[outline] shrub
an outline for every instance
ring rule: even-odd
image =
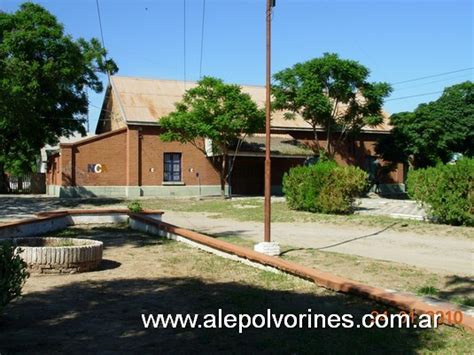
[[[321,161],[314,165],[310,166],[301,166],[293,168],[283,176],[283,190],[290,208],[293,209],[314,212],[343,214],[352,212],[353,208],[354,198],[363,192],[367,184],[367,174],[359,168],[349,166],[345,167],[339,166],[333,161]]]
[[[407,192],[410,197],[420,202],[427,207],[430,217],[439,222],[454,225],[461,225],[474,226],[474,159],[464,158],[454,164],[440,164],[435,167],[410,171],[407,178]]]
[[[138,213],[142,211],[143,211],[143,209],[141,203],[139,201],[135,200],[135,201],[130,202],[127,206],[130,211],[134,213]]]
[[[15,250],[15,247],[9,242],[0,242],[0,315],[8,303],[21,295],[21,289],[29,275],[26,269],[27,265],[21,258]]]

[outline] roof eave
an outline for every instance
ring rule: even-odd
[[[310,127],[289,127],[275,126],[271,126],[271,130],[280,131],[300,131],[311,132],[314,130]],[[369,133],[386,134],[390,134],[392,130],[385,130],[379,129],[381,130],[371,129],[362,129],[361,132],[364,133]],[[322,128],[317,128],[316,131],[319,132],[326,132],[326,130]]]
[[[272,158],[296,158],[305,159],[314,155],[314,153],[308,153],[307,155],[303,154],[294,154],[296,155],[288,154],[279,154],[274,152],[270,152],[272,153],[270,154]],[[238,157],[260,157],[264,158],[265,156],[265,152],[239,152],[235,155]]]
[[[145,126],[160,126],[159,122],[158,121],[154,122],[144,121],[139,121],[127,120],[127,125],[132,125],[136,126],[140,125]]]

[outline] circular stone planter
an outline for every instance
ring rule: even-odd
[[[68,238],[35,237],[30,238],[18,238],[14,239],[14,243],[21,251],[19,254],[28,266],[28,271],[34,273],[72,273],[90,271],[96,269],[101,262],[103,251],[103,243],[95,240]]]

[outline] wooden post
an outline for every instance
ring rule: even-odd
[[[265,148],[265,182],[264,193],[265,197],[264,204],[264,242],[271,242],[271,170],[270,144],[271,132],[270,128],[271,122],[271,22],[272,0],[267,0],[266,9],[266,128],[265,135],[266,133]]]

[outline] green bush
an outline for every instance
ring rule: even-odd
[[[15,247],[9,242],[0,242],[0,315],[8,303],[21,295],[21,289],[29,275],[26,269],[27,265],[15,251]]]
[[[363,192],[367,184],[367,174],[359,168],[350,166],[345,167],[339,166],[333,161],[321,161],[314,165],[310,166],[301,166],[293,168],[283,176],[283,189],[288,205],[292,209],[314,212],[344,214],[353,212],[354,198]]]
[[[143,211],[143,209],[141,203],[139,201],[135,200],[135,201],[130,202],[127,206],[130,211],[134,213],[138,213],[142,211]]]
[[[407,191],[410,198],[417,200],[427,207],[429,215],[437,222],[455,225],[461,225],[474,226],[474,159],[464,158],[454,164],[440,164],[435,167],[410,171],[407,178]]]

